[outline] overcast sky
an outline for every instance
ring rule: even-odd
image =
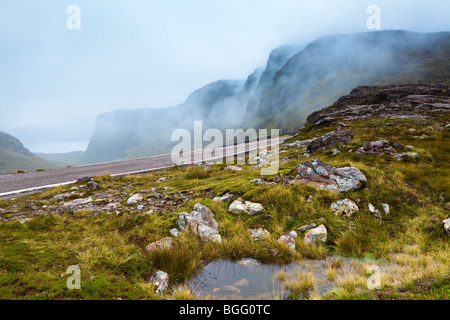
[[[270,50],[285,44],[305,44],[324,34],[366,32],[367,9],[371,4],[381,7],[381,28],[428,32],[450,30],[450,0],[387,0],[339,0],[153,0],[18,0],[10,1],[2,0],[0,5],[0,130],[16,136],[33,152],[63,152],[85,149],[93,131],[96,114],[118,109],[153,108],[166,107],[182,103],[193,90],[219,79],[244,79],[257,68],[265,66]],[[81,30],[68,30],[66,8],[76,4],[81,10]]]

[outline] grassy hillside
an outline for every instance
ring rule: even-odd
[[[41,169],[47,169],[58,168],[57,164],[48,161],[35,155],[25,148],[19,140],[10,135],[0,131],[0,174],[12,173],[18,170],[35,171]]]

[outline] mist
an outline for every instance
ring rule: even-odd
[[[189,109],[186,114],[204,116],[207,124],[221,128],[245,121],[249,96],[259,89],[256,82],[250,86],[247,77],[260,68],[265,68],[269,55],[274,48],[290,44],[300,49],[323,35],[368,32],[366,21],[369,16],[366,11],[369,5],[376,4],[381,8],[381,30],[400,29],[419,32],[450,31],[449,1],[362,1],[358,0],[309,2],[296,0],[265,1],[213,1],[207,0],[177,1],[91,1],[19,0],[0,4],[0,103],[0,129],[18,138],[33,152],[65,152],[85,149],[95,132],[102,130],[109,131],[96,122],[98,115],[118,110],[139,110],[165,108],[158,119],[165,119],[167,123],[141,123],[142,127],[150,125],[172,128],[193,126],[179,106]],[[199,103],[189,94],[220,79],[237,79],[226,83],[231,95],[219,98],[215,103]],[[66,8],[74,3],[81,8],[81,30],[68,30]],[[144,136],[149,152],[157,152],[158,136],[152,140]],[[214,113],[205,113],[204,105],[214,105]],[[287,83],[280,74],[278,85],[283,86]],[[255,111],[261,112],[258,101],[252,104]],[[275,102],[262,100],[262,106]],[[128,156],[141,152],[136,150]]]

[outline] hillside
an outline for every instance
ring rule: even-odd
[[[283,132],[294,131],[303,125],[309,114],[331,103],[354,88],[361,85],[381,85],[427,81],[440,81],[448,83],[450,71],[450,33],[416,33],[404,31],[383,31],[346,35],[333,35],[320,38],[306,46],[283,46],[272,51],[265,67],[257,70],[245,80],[221,80],[210,84],[192,93],[183,104],[171,108],[157,109],[119,110],[97,116],[96,126],[89,145],[81,163],[92,163],[122,159],[127,159],[159,154],[168,153],[176,143],[169,140],[174,129],[185,128],[192,131],[193,121],[203,120],[203,129],[216,128],[223,130],[229,128],[278,128]]]
[[[331,103],[357,86],[366,85],[380,85],[410,83],[421,81],[449,82],[450,70],[450,32],[434,33],[416,33],[404,31],[382,31],[358,34],[327,36],[320,38],[292,57],[286,63],[276,74],[273,80],[273,85],[262,94],[257,108],[250,109],[246,116],[248,126],[274,128],[282,128],[283,132],[297,129],[306,119],[307,115]]]
[[[18,170],[35,171],[39,169],[50,169],[58,167],[55,163],[50,162],[35,155],[25,148],[21,142],[16,138],[6,133],[0,131],[0,174],[12,173]]]
[[[260,150],[260,159],[270,159],[269,154],[279,155],[279,171],[272,175],[262,175],[260,166],[246,164],[232,167],[222,164],[181,167],[146,174],[123,177],[102,176],[93,178],[97,184],[84,182],[52,189],[11,200],[0,200],[0,299],[202,299],[240,297],[259,299],[342,299],[393,300],[450,299],[450,176],[450,115],[449,86],[438,83],[409,84],[354,88],[329,106],[310,115],[307,124],[278,150]],[[75,264],[81,268],[81,290],[68,290],[66,268]],[[372,291],[368,285],[378,269],[379,287]],[[237,278],[225,278],[237,271]]]

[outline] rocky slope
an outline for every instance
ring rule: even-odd
[[[6,133],[0,131],[0,174],[11,173],[20,170],[34,171],[40,169],[48,169],[55,168],[58,166],[51,162],[45,160],[35,155],[25,148],[21,142],[16,138]]]
[[[395,83],[413,83],[421,80],[430,81],[440,81],[448,83],[450,71],[450,32],[422,34],[404,31],[383,31],[349,35],[339,35],[322,37],[312,43],[288,60],[284,66],[277,72],[273,80],[273,85],[264,92],[256,109],[250,109],[246,116],[248,126],[281,128],[285,131],[293,129],[306,120],[307,115],[331,103],[357,86],[366,85],[385,85]]]

